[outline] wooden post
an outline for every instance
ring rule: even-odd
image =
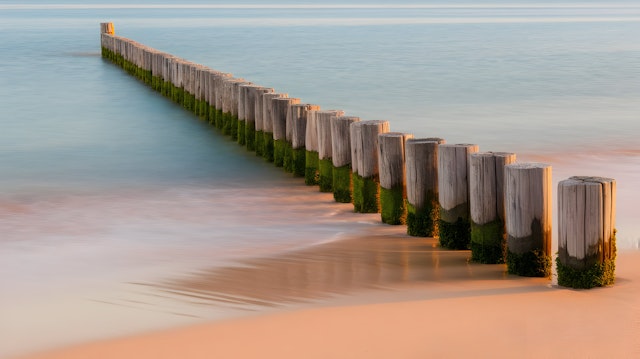
[[[393,132],[389,132],[378,135],[378,155],[380,186],[380,205],[381,219],[383,223],[394,225],[405,224],[407,212],[405,202],[406,193],[405,188],[405,144],[406,140],[413,138],[412,134]]]
[[[224,81],[223,90],[222,113],[223,113],[222,133],[231,137],[232,140],[237,140],[238,116],[237,118],[238,104],[237,97],[238,93],[238,89],[241,84],[251,84],[242,78],[229,78]]]
[[[360,117],[346,116],[332,116],[331,121],[332,155],[333,172],[332,177],[332,186],[335,201],[342,203],[351,203],[352,199],[351,162],[351,148],[350,125],[360,121]]]
[[[295,104],[290,106],[287,116],[287,122],[288,126],[291,126],[291,139],[292,149],[291,156],[289,159],[285,155],[284,165],[286,170],[293,173],[297,177],[305,177],[306,156],[305,141],[306,136],[307,120],[309,111],[319,111],[321,106],[309,104]]]
[[[438,146],[445,143],[445,139],[437,138],[426,138],[424,139],[408,139],[405,145],[407,201],[407,234],[412,236],[433,237],[438,236],[438,223],[440,218],[438,200]]]
[[[468,249],[470,240],[469,195],[468,170],[468,158],[471,153],[478,152],[478,146],[473,144],[443,144],[439,146],[438,161],[438,183],[440,212],[439,231],[439,242],[442,247],[450,249]]]
[[[111,22],[106,22],[104,23],[100,23],[101,33],[102,34],[115,35],[114,24]]]
[[[317,114],[320,110],[310,110],[307,114],[307,118],[305,136],[305,145],[306,149],[305,154],[305,185],[315,185],[319,184],[319,178],[318,165],[319,161],[318,148]]]
[[[228,80],[232,79],[232,74],[222,73],[218,76],[214,77],[214,84],[213,84],[215,100],[214,105],[216,109],[213,124],[214,122],[215,127],[222,131],[224,127],[225,119],[224,120],[223,106],[225,94],[225,85]]]
[[[291,151],[291,143],[286,140],[286,130],[287,114],[291,105],[300,103],[300,98],[276,98],[272,100],[272,110],[271,115],[273,122],[274,155],[274,162],[275,166],[280,167],[284,166],[285,153]]]
[[[247,98],[251,89],[258,86],[254,84],[240,84],[238,90],[238,98],[237,96],[238,109],[237,111],[238,115],[237,140],[239,145],[244,146],[246,145],[246,111],[247,107],[246,104]]]
[[[244,104],[245,106],[245,138],[247,149],[251,151],[257,151],[256,142],[257,135],[256,134],[257,121],[260,119],[260,126],[262,126],[261,117],[262,119],[262,100],[261,95],[265,93],[274,93],[274,88],[269,88],[257,86],[248,86]]]
[[[610,178],[592,177],[572,177],[558,183],[558,252],[557,263],[558,285],[575,288],[590,288],[610,285],[615,282],[615,259],[616,255],[615,228],[616,181]]]
[[[331,124],[331,118],[334,116],[340,116],[344,115],[344,112],[340,110],[324,110],[316,112],[318,144],[318,152],[319,160],[318,164],[319,180],[319,190],[322,192],[332,192],[333,178],[332,149]]]
[[[358,170],[357,174],[353,178],[353,195],[354,211],[362,213],[376,213],[380,211],[379,196],[378,140],[378,134],[389,132],[389,121],[361,121],[358,126],[354,124],[354,132],[356,148],[356,159]]]
[[[504,193],[503,178],[505,165],[515,162],[515,154],[486,152],[470,154],[470,163],[469,182],[471,230],[470,248],[472,253],[472,260],[477,262],[491,264],[504,263],[506,244],[506,230],[504,224]]]
[[[507,269],[509,273],[530,277],[549,277],[551,268],[551,229],[552,225],[551,212],[551,182],[552,174],[550,165],[537,163],[516,163],[505,166],[505,192],[507,243],[507,253],[506,257]]]
[[[262,96],[262,106],[261,127],[260,131],[256,131],[256,146],[260,146],[260,153],[268,162],[273,162],[274,158],[273,124],[272,115],[272,100],[276,98],[284,98],[288,97],[288,94],[280,93],[264,93]],[[256,151],[258,155],[258,150],[256,150]]]

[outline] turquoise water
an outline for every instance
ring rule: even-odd
[[[241,148],[183,110],[131,78],[99,56],[99,22],[114,21],[116,33],[164,51],[267,86],[327,109],[336,108],[363,119],[389,119],[392,130],[411,132],[417,137],[443,137],[450,143],[478,143],[482,150],[515,151],[520,159],[549,161],[554,167],[554,181],[573,175],[600,175],[618,179],[618,237],[622,248],[638,248],[640,227],[636,220],[640,175],[640,41],[640,1],[615,2],[594,1],[574,3],[504,1],[470,5],[460,2],[408,2],[390,6],[374,1],[349,2],[354,6],[318,5],[314,2],[226,6],[223,2],[189,2],[193,7],[165,1],[120,5],[97,2],[66,1],[64,6],[43,2],[0,2],[0,264],[1,287],[13,289],[0,303],[4,309],[34,295],[49,295],[63,288],[99,287],[167,273],[168,268],[193,268],[217,264],[236,258],[322,242],[375,225],[375,216],[357,216]],[[21,332],[0,324],[0,337]],[[20,350],[5,343],[7,352]],[[24,324],[24,333],[34,330]]]

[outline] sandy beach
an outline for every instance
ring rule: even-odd
[[[387,226],[376,229],[376,236],[338,241],[273,257],[247,261],[244,265],[222,268],[156,284],[157,288],[208,302],[254,305],[272,309],[238,318],[94,342],[33,355],[27,358],[334,358],[516,357],[539,358],[633,358],[640,356],[640,251],[621,251],[617,261],[617,283],[611,287],[588,290],[573,290],[556,286],[553,279],[523,278],[507,275],[503,265],[481,265],[468,262],[469,251],[443,251],[436,246],[435,240],[410,238],[401,234],[398,227]]]

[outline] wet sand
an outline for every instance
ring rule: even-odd
[[[29,358],[227,358],[352,358],[356,357],[385,358],[462,357],[638,357],[640,349],[640,251],[620,252],[617,263],[617,283],[612,287],[583,291],[558,287],[549,279],[516,277],[505,274],[505,265],[482,265],[468,262],[469,251],[442,251],[433,239],[410,238],[402,233],[403,227],[381,226],[373,229],[367,236],[332,242],[271,257],[247,260],[233,266],[211,269],[144,285],[197,305],[261,310],[261,314],[116,339],[100,341],[37,355]]]

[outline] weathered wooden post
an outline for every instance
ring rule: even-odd
[[[344,115],[344,112],[340,110],[322,110],[316,112],[318,144],[318,152],[319,160],[318,164],[319,180],[319,190],[322,192],[332,192],[333,178],[332,147],[331,124],[331,118],[334,116],[340,116]]]
[[[394,225],[405,224],[407,212],[405,202],[405,144],[406,140],[413,138],[412,134],[393,132],[389,132],[378,135],[378,155],[380,186],[380,205],[381,219],[383,223]]]
[[[291,151],[291,143],[286,140],[286,130],[287,114],[291,105],[297,104],[301,103],[299,98],[276,98],[272,100],[272,110],[271,115],[273,122],[274,155],[274,164],[278,167],[284,167],[284,161],[286,151]]]
[[[231,137],[232,140],[237,140],[238,116],[237,118],[238,110],[238,96],[239,86],[242,84],[251,84],[242,78],[229,78],[224,82],[223,93],[222,112],[223,110],[223,122],[222,133]]]
[[[507,269],[509,273],[530,277],[549,277],[551,268],[551,242],[552,238],[551,199],[552,193],[551,187],[552,173],[550,165],[537,163],[517,163],[505,165],[505,198],[507,238],[507,253],[506,257]]]
[[[506,244],[506,233],[504,223],[504,188],[503,181],[505,165],[515,162],[515,154],[486,152],[470,154],[470,162],[469,181],[471,232],[470,247],[473,261],[490,264],[504,263]]]
[[[378,140],[378,134],[389,132],[389,121],[363,121],[353,125],[354,131],[356,150],[356,159],[358,170],[357,174],[353,178],[353,195],[354,211],[362,213],[376,213],[380,211],[379,196]]]
[[[575,288],[590,288],[609,285],[615,283],[615,260],[616,256],[615,221],[616,181],[610,178],[592,177],[572,177],[558,183],[558,256],[556,261],[558,278],[558,285]]]
[[[287,98],[289,94],[281,93],[264,93],[261,95],[262,101],[262,112],[260,130],[256,132],[256,146],[261,145],[260,153],[264,158],[270,162],[273,162],[274,141],[273,140],[273,123],[271,114],[272,112],[272,100],[276,98]],[[256,150],[256,151],[258,155],[258,150]]]
[[[285,153],[284,165],[285,169],[286,170],[293,173],[297,177],[305,177],[306,155],[305,143],[307,123],[307,119],[309,111],[319,111],[321,106],[309,104],[295,104],[290,106],[287,116],[287,127],[291,126],[291,138],[292,150],[289,159]]]
[[[102,34],[115,35],[114,24],[111,22],[103,22],[105,23],[100,23],[101,33]]]
[[[423,139],[408,139],[405,144],[406,178],[407,200],[407,234],[412,236],[433,237],[438,236],[439,207],[438,202],[438,146],[445,143],[445,139],[437,138],[425,138]]]
[[[352,202],[354,205],[354,209],[362,207],[362,198],[354,195],[354,192],[356,187],[355,183],[359,180],[361,181],[361,176],[359,179],[358,170],[358,161],[361,156],[362,146],[362,126],[363,122],[358,121],[350,124],[349,133],[350,137],[351,153],[351,176],[352,188],[351,186],[352,194]],[[357,203],[358,199],[361,202]]]
[[[248,83],[246,84],[242,84],[238,86],[237,102],[238,108],[237,112],[238,122],[236,131],[237,133],[237,141],[239,145],[244,146],[246,145],[246,100],[251,87],[254,87],[258,85]]]
[[[244,104],[245,108],[244,110],[245,118],[245,138],[247,149],[251,151],[257,151],[256,144],[256,122],[258,118],[262,119],[261,107],[262,102],[261,95],[265,93],[273,93],[275,89],[266,87],[254,86],[248,86]],[[257,106],[259,102],[261,106]],[[257,110],[261,110],[258,113]]]
[[[351,203],[352,199],[351,162],[351,148],[350,125],[360,121],[360,117],[346,116],[332,116],[331,121],[332,155],[333,172],[332,177],[332,186],[335,201],[342,203]]]
[[[315,185],[319,184],[319,178],[318,165],[319,163],[318,146],[317,113],[321,110],[310,110],[307,114],[307,118],[305,136],[305,185]]]
[[[224,127],[224,119],[223,106],[225,94],[225,87],[227,81],[233,78],[232,74],[222,73],[214,77],[213,83],[214,95],[214,105],[215,109],[213,122],[216,128],[222,131]]]
[[[471,153],[478,152],[478,146],[474,144],[441,144],[438,150],[438,183],[440,212],[439,231],[439,242],[442,247],[452,249],[468,249],[470,238],[469,200],[468,165],[468,158]]]
[[[195,75],[196,79],[195,88],[195,107],[194,112],[198,117],[205,118],[207,114],[207,105],[205,97],[205,79],[206,67],[202,65],[197,65],[195,68]]]

